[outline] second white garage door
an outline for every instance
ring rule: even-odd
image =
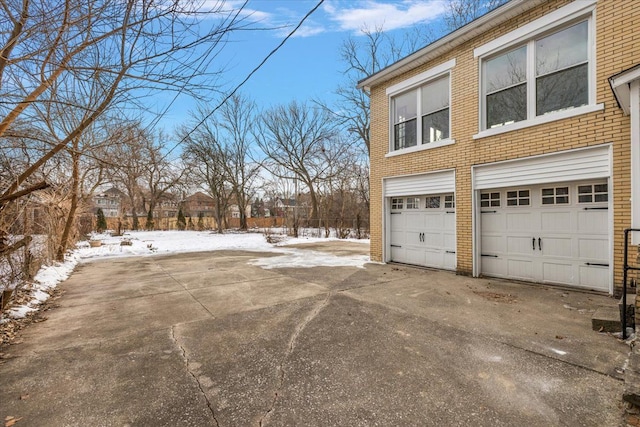
[[[397,262],[443,269],[455,269],[456,258],[455,251],[455,202],[453,194],[435,194],[433,195],[426,195],[390,198],[390,260]]]
[[[552,283],[608,291],[610,272],[609,265],[608,186],[606,181],[589,181],[573,183],[550,184],[481,191],[479,197],[481,221],[481,272],[486,275],[546,283]]]

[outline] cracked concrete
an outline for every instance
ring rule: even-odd
[[[283,365],[291,355],[295,348],[296,342],[298,338],[307,325],[316,318],[321,311],[329,304],[333,292],[328,292],[326,298],[320,302],[316,304],[309,314],[295,328],[288,343],[288,349],[284,356],[283,362],[277,367],[277,375],[279,382],[274,395],[272,404],[263,415],[258,423],[260,427],[266,426],[269,420],[270,415],[276,406],[279,392],[283,389],[286,373],[283,367]]]
[[[212,418],[216,426],[220,426],[219,425],[214,409],[203,387],[200,379],[195,370],[190,365],[187,355],[186,351],[183,346],[179,343],[178,339],[175,333],[175,325],[171,327],[171,337],[180,351],[185,363],[185,368],[188,373],[192,376],[202,394],[211,413]]]
[[[497,426],[520,425],[558,425],[617,426],[621,421],[622,372],[629,349],[612,337],[590,331],[590,312],[600,305],[616,305],[609,297],[554,288],[455,276],[451,273],[372,263],[364,268],[286,268],[265,270],[247,263],[256,257],[277,255],[227,251],[84,263],[61,287],[66,292],[47,320],[25,329],[22,344],[3,349],[0,364],[0,420],[8,416],[22,417],[21,424],[32,426],[195,426],[460,425]],[[338,255],[368,248],[340,243],[312,244],[309,249],[332,251]]]

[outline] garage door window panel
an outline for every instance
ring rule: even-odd
[[[513,206],[511,207],[520,206],[530,206],[530,190],[516,190],[514,191],[507,191],[507,206]]]
[[[480,206],[483,207],[500,207],[500,192],[491,192],[489,193],[481,193],[480,198]]]
[[[569,204],[569,187],[558,187],[556,188],[543,188],[541,192],[542,198],[542,205],[548,205]]]
[[[454,195],[445,195],[445,209],[454,209],[455,207],[455,199]]]
[[[404,203],[404,199],[402,198],[392,198],[391,201],[391,209],[394,210],[402,210],[403,208]]]
[[[406,209],[419,209],[420,199],[416,197],[408,197],[406,201]]]
[[[440,196],[427,196],[425,200],[425,208],[428,209],[439,209],[440,207],[440,203],[441,199]]]
[[[593,185],[578,185],[578,203],[595,203],[608,202],[608,184],[597,184]]]

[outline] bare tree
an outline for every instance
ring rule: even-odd
[[[253,133],[256,116],[256,105],[245,96],[236,94],[229,99],[220,109],[219,120],[219,141],[224,152],[225,166],[226,170],[225,175],[239,209],[240,223],[240,229],[247,230],[247,222],[246,207],[250,205],[250,201],[255,194],[256,181],[261,167],[260,162],[252,160]]]
[[[70,106],[84,111],[75,125],[61,132],[42,155],[34,158],[0,190],[0,215],[10,201],[39,187],[40,183],[33,181],[39,169],[83,134],[108,109],[126,102],[144,108],[144,98],[158,90],[170,91],[200,99],[214,89],[219,71],[211,66],[231,31],[248,28],[241,18],[241,9],[230,8],[221,1],[208,4],[206,10],[191,2],[166,2],[106,0],[75,2],[64,0],[23,0],[1,3],[0,21],[7,23],[7,30],[0,33],[0,95],[3,101],[0,107],[0,139],[10,137],[21,119],[35,126],[43,124],[37,112],[47,111],[49,105]],[[67,88],[79,86],[84,82],[92,82],[92,103],[71,104],[67,94],[59,92],[63,79]]]
[[[177,187],[182,179],[186,171],[180,162],[172,162],[165,154],[167,147],[167,135],[162,132],[158,132],[157,135],[142,139],[144,145],[140,147],[140,152],[142,159],[141,165],[142,169],[141,184],[144,188],[141,195],[143,207],[147,213],[147,222],[144,227],[147,229],[155,229],[152,218],[158,202],[173,189]]]
[[[204,185],[206,191],[215,201],[216,207],[215,211],[217,231],[222,234],[224,230],[225,213],[227,209],[230,192],[227,176],[227,153],[219,141],[218,134],[215,121],[209,116],[195,131],[190,131],[186,128],[182,129],[184,143],[183,152],[183,160],[193,174],[197,176]]]
[[[446,3],[446,11],[444,15],[444,20],[447,30],[451,32],[470,22],[491,10],[505,3],[508,0],[485,0],[481,1],[477,0],[448,0]]]
[[[109,165],[108,171],[109,181],[114,184],[127,195],[128,205],[132,219],[131,227],[135,230],[139,229],[138,213],[144,209],[143,198],[143,178],[148,168],[147,164],[149,160],[145,153],[145,148],[150,145],[148,134],[139,122],[124,122],[118,125],[114,125],[115,129],[111,137],[112,144],[109,150],[109,155],[108,159]]]
[[[309,192],[312,210],[310,220],[317,221],[319,217],[319,207],[317,191],[317,184],[329,175],[331,170],[330,165],[334,158],[344,152],[345,147],[336,144],[336,124],[331,114],[324,109],[293,101],[288,106],[276,106],[263,113],[258,123],[256,134],[257,143],[267,157],[266,166],[272,165],[276,167],[268,168],[270,172],[277,175],[280,167],[289,172],[306,187]]]

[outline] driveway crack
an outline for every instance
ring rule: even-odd
[[[284,365],[295,349],[299,337],[304,330],[319,314],[324,308],[328,306],[330,300],[334,293],[333,291],[328,293],[325,299],[316,304],[307,316],[297,325],[289,339],[286,352],[281,362],[276,369],[278,381],[271,404],[262,416],[258,423],[259,427],[263,427],[267,425],[268,420],[275,408],[280,393],[284,386],[285,373]]]
[[[219,423],[216,416],[213,406],[195,372],[192,371],[189,367],[189,360],[187,356],[185,348],[180,344],[176,336],[175,331],[175,326],[177,325],[172,325],[171,330],[171,336],[176,345],[181,351],[181,355],[185,363],[185,368],[188,373],[192,376],[196,383],[201,393],[204,398],[208,408],[215,423],[215,425],[219,427]]]

